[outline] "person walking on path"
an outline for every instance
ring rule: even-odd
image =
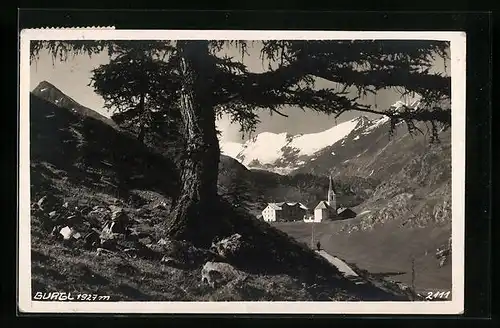
[[[321,245],[319,241],[318,241],[316,245],[318,251],[322,250],[321,249]]]

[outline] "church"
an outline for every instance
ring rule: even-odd
[[[314,209],[313,215],[309,214],[309,210],[304,204],[297,202],[290,202],[268,203],[268,204],[260,216],[266,222],[298,221],[309,222],[321,222],[327,220],[338,220],[352,218],[356,217],[356,213],[352,209],[340,206],[337,205],[336,193],[331,175],[329,177],[329,187],[327,195],[327,200],[320,201]]]
[[[314,222],[321,222],[325,220],[333,220],[338,218],[337,209],[336,195],[331,174],[329,177],[329,187],[327,195],[327,201],[323,200],[318,203],[314,210]]]

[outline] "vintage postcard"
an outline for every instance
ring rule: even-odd
[[[91,29],[37,29],[20,31],[18,298],[20,312],[107,313],[461,314],[464,306],[465,70],[466,35],[462,32],[294,31],[125,30]]]

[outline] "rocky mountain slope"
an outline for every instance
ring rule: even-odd
[[[167,219],[173,196],[177,189],[176,165],[171,159],[155,151],[101,118],[72,108],[65,108],[60,105],[63,100],[57,90],[39,91],[43,93],[47,91],[47,100],[32,93],[30,106],[31,132],[31,175],[32,287],[33,293],[65,290],[69,292],[87,291],[111,296],[111,301],[124,300],[383,300],[403,300],[409,297],[405,292],[396,292],[368,284],[361,287],[343,278],[337,270],[302,244],[295,241],[285,234],[232,205],[222,202],[219,215],[227,217],[234,230],[234,235],[217,242],[215,249],[200,249],[186,243],[164,239],[161,222]],[[217,267],[213,261],[227,264],[219,266],[230,269],[218,273],[226,280],[223,284],[202,279],[207,272]]]

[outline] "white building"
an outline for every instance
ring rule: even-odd
[[[313,215],[307,215],[305,216],[304,217],[303,221],[307,223],[318,222],[320,221],[315,221],[315,216]]]
[[[262,212],[262,216],[264,221],[268,222],[285,221],[298,221],[302,220],[307,211],[307,207],[301,203],[293,202],[281,202],[277,203],[269,203],[266,207]]]

